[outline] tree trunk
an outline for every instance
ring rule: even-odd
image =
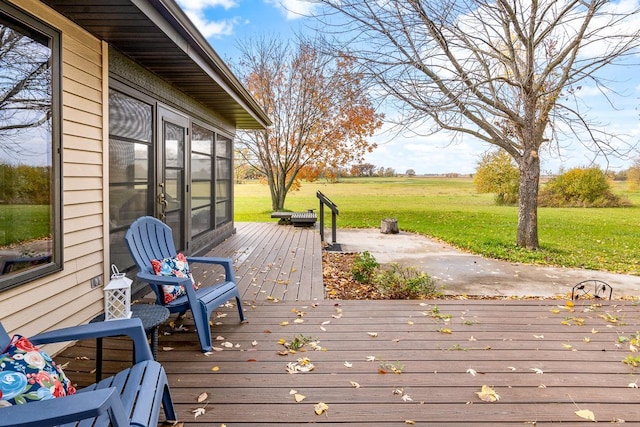
[[[540,159],[536,150],[526,150],[519,163],[520,176],[519,181],[518,223],[517,234],[517,245],[528,249],[537,250],[539,247],[537,217],[537,199],[540,175]]]

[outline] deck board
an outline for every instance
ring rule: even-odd
[[[236,426],[324,424],[358,426],[401,426],[408,420],[424,426],[571,425],[587,423],[574,413],[579,409],[590,409],[600,423],[623,419],[627,424],[640,423],[640,390],[629,386],[640,380],[640,372],[621,361],[631,353],[628,341],[640,332],[640,312],[634,301],[613,301],[595,305],[583,300],[572,308],[557,300],[314,301],[261,301],[245,306],[248,322],[240,325],[233,307],[222,307],[212,326],[215,347],[222,351],[201,354],[190,317],[184,320],[190,331],[161,334],[159,357],[168,374],[178,415],[185,426],[218,425]],[[81,342],[55,359],[60,363],[70,362],[65,371],[75,381],[92,381],[93,342]],[[131,356],[129,343],[122,339],[105,340],[105,372],[112,372]],[[302,351],[284,356],[277,353],[284,348],[278,341],[302,336],[313,337],[323,349]],[[316,368],[310,373],[288,374],[285,366],[299,357],[308,357]],[[502,399],[495,403],[483,403],[476,394],[484,384],[493,387]],[[195,401],[202,392],[208,393],[206,413],[195,419],[191,411],[205,404]],[[329,406],[327,413],[319,416],[314,413],[314,403],[323,402]],[[295,404],[291,389],[307,396],[303,402]],[[392,373],[390,366],[401,367],[402,373]],[[351,381],[359,383],[361,388],[353,388]],[[410,397],[405,402],[400,392]]]

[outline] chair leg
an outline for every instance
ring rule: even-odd
[[[239,296],[236,296],[235,299],[236,299],[237,307],[239,313],[240,321],[241,322],[245,321],[245,318],[241,300]]]
[[[168,384],[164,384],[164,389],[162,401],[166,421],[177,421],[177,417],[175,411],[172,398]]]
[[[209,322],[208,314],[206,306],[201,302],[196,306],[192,308],[192,313],[194,320],[199,341],[203,352],[208,352],[212,350],[212,345],[211,332]]]

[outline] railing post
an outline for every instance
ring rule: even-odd
[[[324,242],[324,205],[323,201],[319,196],[319,224],[320,230],[321,242]]]

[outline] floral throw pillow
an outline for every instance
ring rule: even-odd
[[[178,277],[189,277],[193,283],[194,289],[198,289],[189,268],[186,258],[182,253],[178,253],[175,257],[169,258],[165,258],[161,260],[152,260],[151,262],[155,275]],[[162,287],[164,298],[164,303],[167,304],[179,297],[187,294],[182,286],[166,285],[162,285]]]
[[[75,394],[75,389],[62,370],[47,354],[36,347],[26,338],[19,335],[14,335],[6,349],[0,355],[0,407],[27,403],[31,401],[50,399]]]

